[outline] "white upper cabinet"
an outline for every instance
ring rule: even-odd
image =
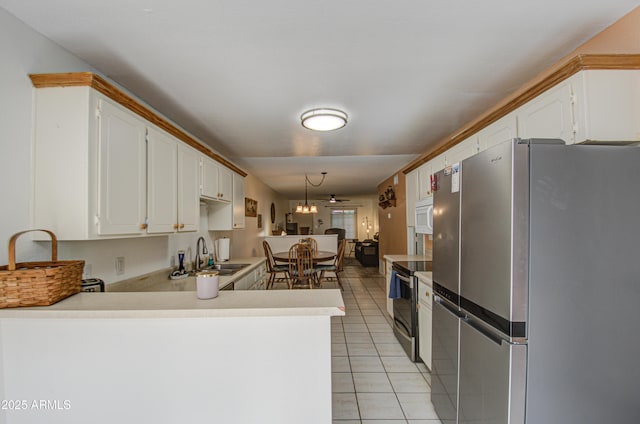
[[[568,144],[587,142],[640,142],[640,70],[589,70],[578,73],[538,96],[517,110],[519,133],[520,138],[560,138]]]
[[[445,168],[446,166],[446,162],[445,153],[439,155],[427,162],[430,166],[431,168],[431,172],[434,174],[439,171]]]
[[[416,170],[416,174],[418,195],[418,199],[420,200],[432,195],[431,186],[431,182],[430,182],[433,173],[431,164],[432,163],[428,162],[423,164]],[[414,219],[415,222],[415,216]]]
[[[419,199],[418,184],[418,175],[419,171],[416,169],[406,174],[406,178],[405,182],[406,188],[406,214],[407,226],[415,227],[415,202]]]
[[[547,91],[538,96],[526,104],[517,109],[517,113],[519,137],[526,139],[531,138],[549,138],[562,139],[568,144],[572,144],[574,140],[573,109],[572,81],[569,79],[564,81]]]
[[[205,156],[202,156],[201,161],[202,167],[201,188],[200,195],[203,197],[213,199],[217,199],[219,194],[218,185],[218,166],[215,161]]]
[[[199,220],[199,153],[182,143],[172,136],[156,128],[149,128],[148,133],[148,233],[165,233],[197,231]]]
[[[178,166],[177,153],[177,140],[165,133],[155,128],[148,128],[148,225],[147,232],[152,233],[168,233],[176,231],[177,221],[177,203],[178,191],[177,170]]]
[[[198,230],[200,220],[201,170],[201,153],[171,134],[88,86],[68,86],[64,87],[42,87],[35,90],[33,162],[33,227],[51,229],[60,240],[81,240],[130,237]],[[216,180],[214,194],[227,201],[218,203],[229,205],[232,198],[231,171],[211,160]],[[224,225],[231,229],[231,213]]]
[[[518,137],[518,130],[516,112],[511,112],[477,133],[478,141],[478,150],[482,151],[501,143],[512,139]]]
[[[146,229],[145,219],[146,215],[146,148],[145,141],[146,129],[144,121],[115,104],[105,99],[99,99],[98,104],[98,198],[97,219],[99,235],[126,235],[143,233]]]
[[[199,231],[200,210],[199,203],[200,171],[200,157],[198,152],[183,143],[178,143],[178,150],[178,232]]]
[[[245,227],[245,184],[244,177],[236,173],[233,173],[232,182],[233,180],[233,229],[240,229]]]
[[[116,237],[137,236],[145,234],[146,200],[146,164],[145,121],[88,87],[52,87],[35,90],[33,159],[34,163],[33,186],[33,225],[37,228],[46,228],[52,230],[60,240],[83,240],[104,237]]]
[[[445,167],[450,166],[476,154],[478,151],[478,145],[477,136],[473,135],[452,147],[444,153],[445,159]]]
[[[218,180],[219,188],[219,200],[231,201],[233,197],[233,186],[232,171],[231,171],[225,167],[221,166],[219,168],[219,176]]]
[[[202,182],[200,195],[205,198],[222,201],[231,201],[233,196],[232,179],[232,172],[225,167],[220,165],[212,159],[206,156],[202,156]]]
[[[579,143],[587,141],[602,142],[635,142],[640,141],[640,70],[588,70],[577,74],[571,78],[573,93],[575,97],[574,122],[575,142]]]
[[[433,174],[445,168],[445,153],[437,156],[421,166],[417,169],[418,173],[418,196],[420,200],[432,195],[431,186],[431,179]]]

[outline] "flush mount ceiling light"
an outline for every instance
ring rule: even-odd
[[[322,108],[312,109],[305,112],[301,115],[301,123],[305,128],[316,131],[329,131],[338,129],[344,127],[347,123],[348,115],[344,112],[336,109]]]

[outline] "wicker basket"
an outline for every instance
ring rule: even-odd
[[[57,238],[53,232],[46,230],[27,230],[13,235],[9,242],[9,265],[0,267],[0,308],[35,306],[45,306],[53,304],[67,297],[80,292],[84,264],[83,260],[71,261],[57,261]],[[48,262],[35,262],[15,263],[15,244],[18,237],[32,231],[43,231],[49,234],[52,240],[52,260]]]

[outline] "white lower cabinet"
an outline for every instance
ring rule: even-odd
[[[431,279],[420,277],[418,279],[418,334],[419,356],[428,368],[432,370],[432,283]]]
[[[265,289],[266,287],[265,283],[266,273],[266,266],[264,262],[262,262],[254,269],[246,275],[234,282],[234,290],[252,290]]]
[[[253,272],[254,283],[248,288],[251,290],[262,290],[266,289],[267,276],[266,267],[264,263]]]
[[[387,259],[385,262],[385,275],[386,279],[385,283],[386,291],[386,308],[388,313],[392,318],[394,317],[393,310],[393,300],[389,298],[389,293],[391,276],[392,272],[392,261]]]

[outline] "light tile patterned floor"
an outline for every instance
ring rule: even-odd
[[[430,375],[423,363],[411,363],[392,331],[391,320],[386,311],[386,294],[384,277],[378,273],[377,267],[364,268],[352,258],[345,258],[345,270],[342,274],[344,288],[343,297],[346,308],[346,316],[332,318],[332,366],[333,424],[440,424],[430,400]],[[326,281],[322,288],[337,288],[336,281]],[[287,289],[286,283],[275,283],[274,289]]]
[[[440,424],[430,400],[430,374],[422,363],[412,363],[393,335],[390,318],[386,312],[385,281],[376,268],[364,268],[352,259],[346,263],[343,281],[344,289],[343,296],[347,312],[345,317],[334,317],[332,323],[332,355],[333,417],[335,424]],[[324,287],[335,287],[335,283],[329,282]]]

